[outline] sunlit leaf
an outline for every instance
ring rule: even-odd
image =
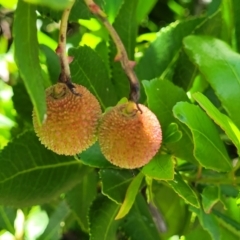
[[[164,154],[157,153],[149,163],[142,168],[142,173],[149,177],[153,178],[157,180],[172,180],[174,177],[174,164],[172,155]]]
[[[221,140],[218,132],[212,121],[208,117],[205,112],[202,111],[198,106],[185,102],[181,102],[176,104],[173,110],[174,116],[189,127],[192,133],[194,141],[195,148],[194,149],[194,154],[199,163],[205,167],[208,168],[220,171],[227,171],[231,169],[231,165],[229,157],[222,141]]]
[[[235,52],[224,42],[220,40],[207,36],[192,36],[185,37],[184,42],[185,51],[193,62],[196,64],[199,70],[210,84],[227,112],[235,124],[240,128],[240,114],[239,116],[240,103],[239,99],[240,93],[240,55]]]
[[[35,107],[38,121],[42,122],[46,111],[45,94],[43,82],[44,82],[43,76],[40,65],[39,60],[39,47],[37,39],[37,35],[36,20],[37,19],[36,10],[34,6],[24,2],[19,0],[15,14],[15,22],[13,31],[15,42],[14,40],[15,48],[15,59],[21,76],[23,80],[34,107]]]
[[[200,93],[195,93],[193,96],[193,97],[200,105],[206,112],[214,121],[217,124],[223,129],[230,139],[231,139],[238,150],[238,154],[240,155],[240,131],[228,116],[220,112],[204,95]]]
[[[143,178],[144,176],[140,171],[137,176],[133,179],[128,188],[123,202],[117,215],[115,218],[116,220],[124,217],[130,210],[132,206],[133,205],[138,192]]]

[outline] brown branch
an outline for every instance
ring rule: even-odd
[[[61,72],[59,78],[59,82],[64,82],[73,93],[73,91],[74,86],[71,81],[71,76],[69,64],[69,59],[66,53],[66,43],[67,33],[68,21],[71,9],[74,4],[75,0],[73,0],[69,5],[63,12],[60,25],[59,36],[58,46],[56,50],[56,52],[58,55],[60,59],[61,68]]]
[[[115,44],[117,49],[117,54],[115,58],[115,61],[120,61],[121,65],[127,76],[129,80],[130,85],[130,89],[129,100],[134,102],[137,103],[139,99],[140,95],[140,85],[136,75],[133,69],[135,65],[134,61],[129,60],[128,55],[124,46],[118,34],[114,28],[110,23],[108,20],[106,15],[98,5],[92,0],[84,0],[90,11],[99,18],[106,28],[107,29]],[[138,106],[138,110],[142,111],[140,110]]]

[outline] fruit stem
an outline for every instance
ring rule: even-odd
[[[106,28],[113,40],[116,46],[117,50],[117,54],[115,58],[115,61],[120,61],[121,65],[127,76],[129,80],[130,85],[130,89],[129,100],[138,103],[138,102],[140,95],[140,85],[137,77],[133,69],[135,62],[129,60],[128,55],[124,46],[118,34],[114,28],[110,23],[107,18],[107,16],[99,6],[92,0],[84,0],[89,9],[93,14],[97,16]],[[140,112],[141,111],[138,106],[137,104],[137,106]]]
[[[73,88],[75,88],[72,82],[71,81],[71,76],[69,64],[69,59],[66,53],[66,39],[68,23],[68,19],[73,5],[74,5],[75,0],[72,0],[68,7],[64,10],[62,15],[61,20],[59,32],[59,37],[58,46],[56,50],[56,53],[59,55],[61,67],[61,72],[59,78],[59,82],[65,83],[72,92],[75,93],[73,90]]]

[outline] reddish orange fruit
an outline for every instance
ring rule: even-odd
[[[42,144],[43,144],[49,149],[58,154],[67,155],[74,155],[81,152],[91,146],[96,141],[98,121],[101,115],[101,109],[98,101],[86,88],[80,85],[74,84],[74,91],[78,94],[73,94],[64,83],[58,83],[46,89],[46,98],[47,108],[46,119],[41,126],[37,120],[35,111],[33,111],[33,121],[34,129]]]
[[[137,109],[136,104],[132,102],[128,102],[114,107],[103,115],[99,128],[99,142],[101,150],[105,157],[113,164],[123,168],[133,169],[141,167],[149,162],[158,151],[161,145],[162,139],[162,131],[158,120],[154,113],[149,110],[146,106],[139,104],[142,113]]]

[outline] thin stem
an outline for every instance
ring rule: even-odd
[[[75,0],[72,0],[72,1],[69,5],[63,12],[60,25],[59,36],[58,46],[56,50],[57,54],[59,55],[61,67],[61,73],[59,78],[59,82],[61,82],[66,83],[68,87],[72,90],[74,87],[74,86],[71,81],[71,75],[69,65],[69,61],[68,57],[66,53],[66,39],[68,23],[68,19],[73,5],[74,5]]]
[[[92,0],[84,0],[90,11],[99,18],[108,31],[114,42],[116,46],[117,50],[117,54],[115,58],[115,61],[120,61],[122,67],[128,77],[130,85],[130,89],[129,100],[134,102],[137,103],[139,99],[140,95],[140,87],[139,82],[135,73],[133,70],[135,63],[134,61],[129,60],[128,55],[124,46],[118,34],[114,28],[110,23],[108,20],[106,15],[98,5]]]

